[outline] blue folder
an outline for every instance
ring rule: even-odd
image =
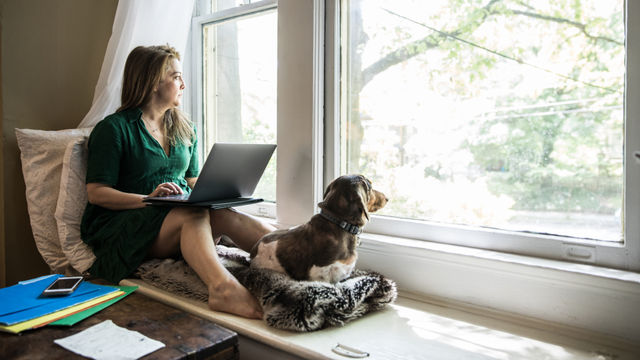
[[[12,286],[0,289],[0,324],[8,326],[21,322],[29,320],[85,302],[118,290],[114,287],[94,284],[89,282],[83,281],[72,294],[66,296],[54,297],[41,297],[41,292],[56,279],[64,275],[55,274],[21,282]]]

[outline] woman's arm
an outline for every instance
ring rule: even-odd
[[[142,201],[147,195],[136,194],[132,193],[126,193],[115,189],[109,185],[98,183],[88,183],[86,187],[87,188],[88,200],[91,204],[97,205],[112,210],[121,210],[142,208],[147,205]],[[162,196],[174,194],[181,194],[182,192],[179,186],[174,183],[162,183],[156,187],[152,193],[147,196]]]
[[[188,177],[186,178],[187,184],[192,190],[197,180],[197,177],[192,177],[190,178]]]
[[[140,194],[126,193],[115,189],[108,185],[99,183],[88,183],[86,187],[87,189],[88,199],[89,203],[113,210],[120,210],[140,208],[147,206],[142,201],[145,196]]]

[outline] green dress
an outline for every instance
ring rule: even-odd
[[[160,145],[147,131],[141,117],[142,111],[136,108],[112,114],[97,124],[91,133],[88,144],[88,163],[86,182],[107,184],[118,190],[129,193],[149,194],[162,182],[175,182],[186,192],[191,192],[185,178],[198,176],[198,162],[196,140],[192,146],[179,145],[171,147],[168,157]],[[128,276],[143,262],[149,249],[153,243],[170,208],[154,206],[128,210],[111,210],[89,203],[84,212],[81,225],[81,237],[93,250],[96,260],[89,270],[90,274],[116,283]]]

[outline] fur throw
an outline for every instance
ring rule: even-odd
[[[396,299],[397,295],[396,284],[391,280],[377,273],[356,269],[349,278],[335,284],[310,281],[296,281],[282,274],[270,270],[249,268],[249,255],[240,249],[217,245],[218,254],[224,265],[261,303],[266,323],[275,328],[302,332],[316,330],[331,326],[341,326],[369,312],[381,309]],[[182,260],[148,260],[138,268],[135,275],[157,287],[178,295],[202,301],[206,303],[208,299],[208,289],[194,271]]]

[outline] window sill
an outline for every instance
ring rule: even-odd
[[[474,312],[509,321],[545,328],[552,326],[560,332],[572,333],[583,332],[589,336],[594,333],[604,337],[640,343],[640,313],[636,310],[640,301],[640,273],[596,266],[499,252],[495,251],[368,233],[362,233],[357,267],[377,271],[396,281],[401,295],[418,301],[458,308],[466,312]],[[276,225],[275,219],[264,219]]]
[[[139,285],[141,293],[211,320],[261,344],[306,359],[344,359],[330,350],[339,343],[372,353],[371,358],[400,359],[413,358],[428,351],[442,354],[442,358],[463,358],[461,351],[473,358],[637,359],[640,354],[640,316],[636,309],[640,301],[640,274],[626,271],[443,244],[364,233],[359,249],[358,267],[377,271],[396,281],[400,292],[398,300],[386,310],[368,315],[341,328],[332,328],[305,334],[288,332],[270,328],[263,322],[210,311],[204,304],[178,297],[148,285],[139,280],[123,280],[129,285]]]
[[[640,315],[637,311],[637,306],[640,302],[640,274],[631,272],[573,263],[496,252],[492,251],[371,234],[363,234],[359,252],[358,268],[375,270],[395,280],[402,294],[419,300],[484,314],[496,318],[529,324],[538,324],[542,329],[552,326],[561,332],[572,333],[580,332],[601,334],[607,337],[640,343]]]
[[[246,319],[231,315],[210,311],[206,304],[176,296],[148,285],[139,279],[125,279],[121,285],[138,285],[141,293],[166,303],[215,322],[265,346],[259,349],[260,357],[266,359],[281,358],[282,351],[290,355],[285,358],[324,359],[345,359],[330,350],[338,343],[370,353],[370,359],[403,359],[422,358],[428,354],[434,358],[463,359],[500,359],[507,358],[530,359],[550,358],[575,359],[636,359],[640,352],[640,348],[626,342],[593,336],[585,337],[580,334],[562,334],[548,328],[537,329],[526,324],[518,324],[445,306],[426,303],[402,297],[382,311],[369,314],[342,327],[326,329],[309,333],[296,333],[269,328],[263,321]],[[240,348],[241,357],[244,349]]]

